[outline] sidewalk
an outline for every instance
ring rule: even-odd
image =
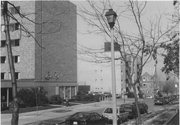
[[[143,121],[142,125],[168,125],[163,123],[166,123],[164,122],[171,120],[169,119],[177,113],[177,109],[180,107],[177,105],[172,105],[169,107],[165,107],[167,108],[156,110],[158,111],[151,112],[147,114],[141,115],[142,121]],[[122,124],[123,125],[135,125],[135,120],[131,120],[129,121]],[[176,124],[172,123],[174,124],[168,124],[171,125],[178,125],[180,124]],[[174,122],[177,123],[177,121]],[[177,120],[177,117],[176,118]]]

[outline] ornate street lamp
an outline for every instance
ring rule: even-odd
[[[114,38],[113,40],[114,36],[114,27],[113,29],[117,15],[113,10],[114,9],[109,9],[108,13],[107,11],[105,15],[107,19],[109,25],[111,29],[111,63],[112,67],[111,65],[112,71],[112,92],[113,108],[113,125],[117,125],[117,113],[116,109],[117,105],[116,100],[116,82],[115,71],[115,67],[114,52]]]
[[[114,9],[109,9],[108,13],[107,11],[105,15],[107,19],[109,25],[111,29],[114,27],[115,22],[117,15],[113,10]]]

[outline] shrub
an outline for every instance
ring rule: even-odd
[[[24,89],[20,89],[17,94],[17,95],[19,99],[19,101],[20,99],[22,103],[23,102],[25,106],[29,106],[28,107],[30,106],[31,107],[36,105],[36,100],[34,95],[30,88],[22,88]]]
[[[99,102],[100,100],[101,95],[94,95],[94,101]]]
[[[6,110],[10,108],[8,107],[6,102],[1,102],[1,108],[2,112],[4,110]]]
[[[32,88],[33,93],[36,98],[34,99],[38,99],[35,101],[37,101],[37,105],[40,106],[47,104],[49,103],[47,102],[49,102],[47,97],[46,94],[47,96],[47,91],[42,87],[35,87],[37,88]]]
[[[72,96],[74,97],[70,97],[72,98],[68,101],[72,101],[71,102],[78,100],[76,98],[76,96]]]
[[[144,95],[142,92],[138,93],[139,97],[139,98],[143,98],[144,96]]]
[[[134,98],[134,93],[132,92],[128,92],[127,95],[128,98]]]
[[[48,103],[48,98],[46,96],[47,93],[43,87],[38,87],[34,88],[23,88],[18,91],[17,95],[19,99],[20,105],[20,107],[25,107],[25,106],[27,107],[38,106],[36,105],[40,106]]]
[[[52,95],[50,98],[50,103],[53,104],[62,104],[64,100],[58,95]]]
[[[73,100],[82,101],[91,101],[89,102],[94,101],[99,101],[100,95],[95,95],[89,94],[79,95],[81,94],[78,95],[74,97],[73,96]]]

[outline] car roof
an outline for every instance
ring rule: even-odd
[[[124,103],[126,104],[121,104],[117,105],[117,108],[121,108],[123,106],[130,106],[134,104],[130,103]],[[105,109],[110,108],[114,108],[111,106],[107,107],[105,107]]]
[[[119,105],[120,106],[132,105],[134,104],[131,103],[127,103]]]
[[[76,112],[76,113],[70,116],[69,118],[72,119],[80,119],[84,118],[87,119],[93,114],[99,114],[95,112]]]

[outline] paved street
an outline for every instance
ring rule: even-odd
[[[70,107],[65,107],[53,109],[50,109],[41,111],[37,111],[26,113],[21,113],[19,117],[19,125],[23,125],[29,123],[36,122],[44,120],[51,119],[59,117],[63,117],[73,114],[74,112],[88,110],[88,111],[93,109],[97,109],[101,108],[100,103],[91,103],[93,104],[88,104],[78,105]],[[11,114],[2,114],[1,117],[1,124],[5,125],[9,125],[10,123],[11,118]],[[66,112],[64,112],[60,113],[57,111],[62,110],[68,111]]]
[[[99,113],[103,110],[103,108],[109,105],[111,105],[112,101],[101,101],[103,102],[98,102],[87,104],[82,104],[69,107],[64,107],[53,109],[44,110],[40,111],[37,111],[25,113],[21,113],[19,119],[19,125],[25,125],[23,124],[33,123],[45,120],[58,118],[61,119],[66,119],[64,118],[76,112],[81,111],[91,111],[95,110],[100,112]],[[153,99],[145,99],[147,100],[143,100],[147,103],[149,107],[149,112],[154,111],[155,111],[165,108],[161,106],[154,106],[153,103]],[[5,125],[9,125],[11,120],[11,114],[2,114],[1,117],[1,124]],[[120,99],[118,99],[117,102],[117,104],[121,104],[124,103],[124,100]],[[134,101],[133,99],[128,99],[127,98],[126,103]]]

